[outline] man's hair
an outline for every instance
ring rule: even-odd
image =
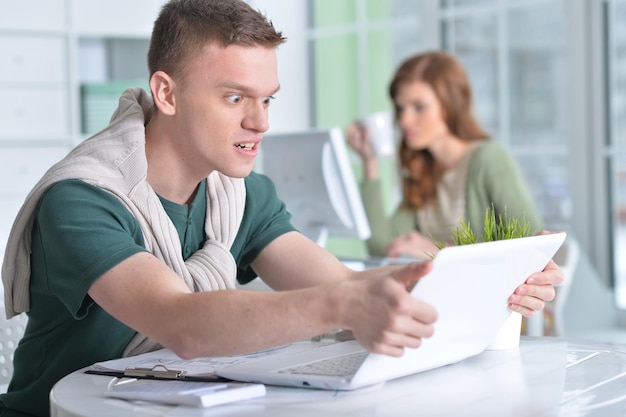
[[[260,46],[275,48],[286,40],[267,18],[242,0],[170,0],[162,8],[154,24],[148,55],[148,64],[150,76],[157,71],[163,71],[173,77],[181,75],[189,61],[189,57],[198,52],[209,43],[215,43],[226,47],[233,44],[244,46]]]

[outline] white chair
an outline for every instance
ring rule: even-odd
[[[580,256],[580,249],[577,241],[569,235],[566,240],[554,257],[554,261],[560,266],[564,276],[564,282],[560,285],[555,287],[556,292],[556,296],[552,303],[552,309],[554,324],[554,336],[562,337],[565,335],[564,326],[564,309],[568,294],[573,280]]]
[[[4,293],[2,285],[0,283],[0,393],[6,392],[13,372],[13,354],[20,340],[24,334],[28,319],[25,313],[15,316],[8,321],[5,314],[4,297]],[[0,263],[5,250],[6,235],[0,230]]]
[[[24,333],[27,321],[28,320],[26,314],[21,314],[12,318],[7,321],[4,311],[4,304],[0,302],[0,389],[0,393],[6,392],[13,372],[13,354],[19,341]],[[0,295],[3,293],[0,290]]]

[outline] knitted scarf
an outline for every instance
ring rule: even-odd
[[[214,171],[207,179],[207,211],[205,229],[207,240],[202,248],[185,261],[182,258],[181,244],[176,230],[160,202],[159,198],[146,180],[147,172],[147,162],[145,154],[145,125],[152,107],[151,97],[142,89],[128,89],[120,97],[119,106],[106,129],[78,145],[62,160],[50,168],[28,195],[14,222],[7,244],[2,271],[5,307],[7,318],[30,310],[29,298],[31,235],[37,204],[43,193],[56,182],[66,179],[81,179],[103,189],[117,197],[134,216],[140,225],[147,250],[165,263],[195,292],[235,288],[236,264],[230,250],[238,231],[243,216],[246,194],[244,180],[240,178],[231,178]],[[129,356],[153,350],[159,347],[157,343],[138,333],[125,350],[124,355]]]

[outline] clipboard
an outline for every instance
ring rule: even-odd
[[[120,378],[150,379],[157,380],[176,380],[202,382],[231,382],[234,380],[215,375],[195,376],[186,374],[185,371],[165,369],[143,368],[129,368],[122,372],[113,370],[102,370],[88,369],[84,372],[87,374],[109,376]]]
[[[124,372],[125,377],[143,378],[166,379],[184,379],[186,371],[176,370],[172,370],[168,369],[165,365],[156,365],[152,368],[132,367],[128,367]]]

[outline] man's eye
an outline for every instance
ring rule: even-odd
[[[263,102],[267,107],[275,97],[273,96],[268,96],[263,99]]]
[[[426,106],[422,104],[416,104],[415,106],[414,104],[414,109],[419,113],[421,113],[427,109],[427,106]]]
[[[238,104],[244,98],[240,95],[235,94],[227,96],[227,100],[234,104]]]

